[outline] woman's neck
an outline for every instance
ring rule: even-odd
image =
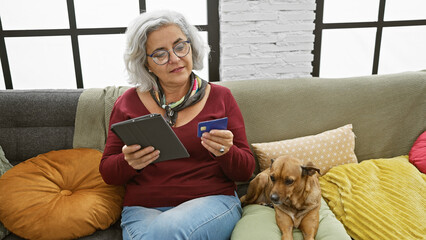
[[[179,101],[180,99],[186,95],[190,87],[190,82],[189,80],[183,85],[161,85],[163,89],[163,93],[166,99],[166,103],[169,104],[173,102]]]

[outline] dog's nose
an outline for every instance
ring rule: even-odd
[[[279,195],[275,193],[274,193],[270,195],[270,198],[273,203],[278,203],[279,201]]]

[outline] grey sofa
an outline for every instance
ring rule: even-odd
[[[249,143],[267,142],[293,138],[315,134],[342,126],[349,123],[353,124],[356,140],[355,152],[359,161],[372,158],[397,156],[407,154],[417,136],[426,129],[426,71],[395,74],[333,79],[315,78],[223,82],[218,83],[231,89],[239,105],[244,116]],[[83,90],[0,90],[0,143],[9,161],[14,165],[39,154],[54,150],[73,148],[74,121],[79,97]],[[121,230],[117,222],[107,230],[99,231],[81,239],[121,239]],[[246,190],[247,183],[239,183],[238,194],[243,195]],[[4,239],[22,239],[12,233]]]
[[[39,154],[48,152],[52,150],[69,149],[73,148],[74,123],[78,101],[83,89],[67,90],[6,90],[0,91],[0,112],[0,143],[8,159],[13,166]],[[101,240],[114,239],[121,239],[121,229],[118,222],[106,230],[100,230],[89,236],[80,239],[97,239]],[[6,236],[5,240],[18,239],[23,239],[12,233]]]

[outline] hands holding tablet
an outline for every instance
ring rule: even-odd
[[[114,124],[112,129],[115,133],[120,135],[124,142],[128,144],[123,146],[122,151],[124,155],[124,158],[130,166],[137,170],[141,170],[151,163],[160,160],[160,150],[154,148],[148,138],[139,139],[135,136],[140,136],[151,128],[143,127],[144,131],[139,133],[138,128],[128,131],[120,132],[120,126],[128,126],[134,124],[137,122],[142,123],[143,120],[153,119],[154,115],[149,115],[149,117],[143,116],[131,121],[125,121],[121,123]],[[228,121],[227,116],[223,118],[200,122],[198,125],[197,136],[201,138],[201,144],[209,151],[216,156],[220,156],[226,154],[233,145],[233,133],[227,129],[227,125]],[[137,142],[142,142],[139,144],[132,144]],[[164,121],[162,117],[159,118]],[[124,130],[128,130],[126,127]],[[127,136],[127,138],[123,137]]]
[[[150,146],[146,147],[142,149],[140,145],[129,145],[131,146],[124,145],[122,149],[123,155],[124,153],[124,158],[128,163],[130,166],[137,170],[140,170],[144,168],[151,163],[157,159],[158,159],[160,152],[159,150],[155,150],[154,147]]]

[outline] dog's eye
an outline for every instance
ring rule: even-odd
[[[286,180],[285,178],[285,183],[286,185],[290,185],[294,183],[294,180],[289,178],[287,178]]]
[[[271,175],[270,178],[272,182],[275,182],[275,179],[273,175]]]

